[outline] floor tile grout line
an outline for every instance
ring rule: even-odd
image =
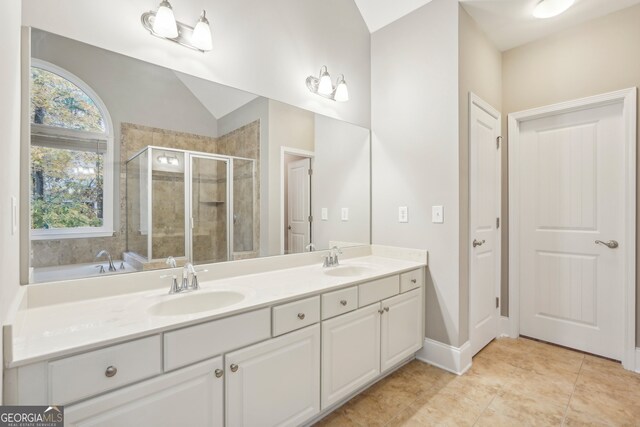
[[[580,377],[584,363],[585,358],[583,354],[583,356],[580,367],[577,374],[576,379],[574,382],[574,386],[565,410],[562,422],[562,426],[566,425],[566,419],[570,406],[571,401],[575,393],[575,392],[577,385],[578,380]]]

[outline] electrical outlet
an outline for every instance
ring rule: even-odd
[[[349,208],[342,208],[341,211],[341,220],[344,221],[348,221],[349,219]]]
[[[408,223],[408,207],[404,206],[402,206],[398,208],[398,222],[403,223]]]

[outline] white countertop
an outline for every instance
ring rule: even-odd
[[[336,289],[425,266],[425,262],[411,261],[373,255],[343,260],[342,265],[364,265],[370,268],[363,275],[347,277],[337,277],[326,274],[324,269],[317,264],[201,282],[199,291],[182,294],[168,295],[169,278],[163,288],[89,299],[40,306],[18,310],[11,324],[11,335],[4,346],[11,346],[10,351],[5,353],[5,367],[10,368],[68,355],[132,339],[236,314]],[[234,290],[244,294],[245,298],[238,303],[223,308],[192,314],[169,316],[154,316],[146,311],[153,305],[161,301],[217,290]]]

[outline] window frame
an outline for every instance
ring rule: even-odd
[[[43,229],[34,229],[29,225],[30,240],[49,240],[102,237],[110,237],[114,235],[114,191],[115,155],[113,124],[111,117],[104,102],[92,88],[77,76],[62,68],[43,60],[31,58],[31,68],[38,68],[57,75],[72,83],[85,93],[91,99],[102,115],[105,128],[105,132],[96,132],[70,129],[47,125],[31,123],[29,114],[30,130],[29,147],[38,146],[79,151],[93,151],[88,144],[94,142],[98,152],[104,155],[104,165],[102,173],[103,183],[103,223],[101,227],[86,227]],[[31,225],[31,216],[32,208],[31,204],[32,186],[30,181],[29,186],[29,221]],[[29,170],[31,170],[31,162],[29,158]],[[39,140],[34,145],[34,139]],[[31,95],[28,99],[31,103]]]

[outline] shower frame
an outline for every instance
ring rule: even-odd
[[[126,165],[144,152],[148,152],[146,161],[147,198],[147,262],[159,261],[163,258],[153,258],[153,158],[153,151],[175,152],[183,154],[184,170],[184,200],[185,206],[184,241],[184,255],[187,260],[193,260],[193,238],[192,234],[193,228],[193,158],[200,158],[221,161],[226,163],[226,205],[227,225],[226,236],[227,242],[226,261],[232,261],[234,240],[234,211],[233,206],[234,200],[233,191],[234,187],[233,182],[234,160],[250,161],[252,166],[253,197],[256,197],[255,179],[256,163],[255,159],[189,150],[149,145],[131,155],[127,161]],[[125,209],[127,216],[126,221],[129,222],[128,209]],[[129,251],[129,240],[127,235],[126,243]],[[125,191],[128,191],[128,182],[125,186]],[[129,227],[127,223],[126,232],[129,233]],[[254,239],[253,246],[254,251],[256,243]],[[129,201],[128,194],[126,200],[127,205]],[[255,214],[252,220],[255,221]]]

